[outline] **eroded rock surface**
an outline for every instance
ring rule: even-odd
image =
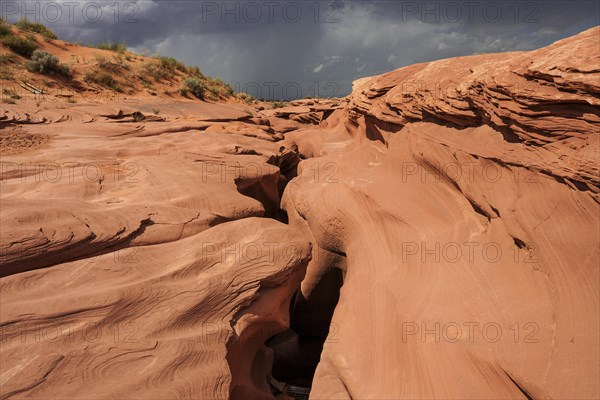
[[[483,398],[598,398],[599,392],[599,205],[598,138],[600,115],[598,106],[600,29],[596,28],[537,51],[456,58],[411,66],[357,82],[347,108],[331,117],[337,121],[321,131],[319,147],[309,146],[299,132],[296,136],[299,149],[305,148],[312,158],[299,164],[299,176],[288,185],[283,200],[292,226],[297,226],[315,246],[315,254],[302,284],[301,311],[292,318],[292,326],[314,326],[305,335],[319,335],[322,325],[316,317],[326,304],[337,301],[333,285],[323,281],[332,269],[343,270],[343,283],[310,394],[314,399]]]
[[[219,398],[265,398],[271,395],[265,376],[270,373],[269,353],[264,350],[264,340],[287,327],[289,301],[302,278],[311,248],[300,234],[280,223],[269,219],[248,218],[243,220],[225,223],[196,235],[170,243],[144,246],[53,266],[47,269],[27,272],[4,279],[0,288],[3,300],[2,319],[3,397],[76,398]],[[262,246],[262,253],[247,254],[237,247],[257,249]]]
[[[311,244],[295,229],[275,220],[279,213],[280,196],[287,181],[275,161],[290,153],[276,133],[249,119],[246,107],[234,104],[183,104],[163,111],[161,119],[140,117],[153,104],[82,104],[60,109],[48,108],[38,113],[38,124],[24,124],[20,119],[34,102],[11,106],[1,132],[12,140],[3,140],[0,281],[2,332],[2,398],[24,397],[131,398],[271,398],[267,376],[271,372],[272,355],[263,342],[289,327],[289,303],[305,273],[311,254]],[[18,139],[44,137],[39,142]]]
[[[109,102],[50,105],[40,109],[32,99],[4,106],[0,115],[2,142],[0,253],[1,398],[273,398],[269,375],[301,386],[312,385],[311,399],[542,398],[599,398],[599,164],[600,28],[596,28],[537,51],[457,58],[416,65],[356,82],[353,94],[342,100],[300,100],[285,107],[265,110],[244,105],[144,99],[132,104]]]

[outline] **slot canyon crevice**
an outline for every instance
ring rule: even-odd
[[[117,399],[426,399],[595,399],[599,398],[600,137],[600,26],[536,50],[458,57],[416,64],[355,81],[351,95],[335,99],[313,98],[275,104],[233,94],[194,70],[171,68],[149,93],[148,83],[131,75],[141,64],[161,68],[161,60],[128,53],[111,77],[123,86],[124,94],[83,78],[94,65],[74,64],[73,81],[82,89],[108,98],[89,99],[58,94],[43,104],[34,92],[46,80],[69,81],[24,70],[30,86],[13,79],[4,86],[29,91],[1,104],[0,239],[0,399],[38,398]],[[94,60],[95,51],[109,58],[114,52],[40,38],[37,44],[65,59],[73,52]],[[204,100],[178,88],[190,77],[215,86]],[[28,59],[16,55],[9,65],[25,65]],[[444,88],[441,96],[431,89],[437,85]]]

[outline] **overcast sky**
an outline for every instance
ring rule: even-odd
[[[109,40],[126,42],[130,49],[176,57],[189,65],[197,65],[205,74],[221,78],[239,90],[244,90],[257,97],[284,99],[311,96],[342,96],[349,93],[353,79],[379,74],[414,63],[483,52],[499,52],[535,49],[600,24],[599,1],[511,1],[371,1],[367,0],[305,1],[165,1],[149,0],[129,1],[103,0],[87,1],[18,1],[2,0],[0,11],[6,19],[14,20],[24,15],[44,23],[56,31],[62,40],[94,44]]]

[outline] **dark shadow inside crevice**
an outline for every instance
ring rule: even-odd
[[[273,362],[271,375],[267,377],[272,392],[276,397],[283,394],[289,398],[300,400],[308,399],[316,369],[320,361],[321,353],[330,331],[332,318],[339,299],[344,275],[338,264],[339,260],[345,260],[345,254],[331,253],[333,260],[326,263],[329,267],[310,291],[310,295],[305,296],[299,288],[289,305],[290,328],[268,339],[264,344],[273,351]],[[280,200],[289,182],[298,175],[298,166],[303,157],[295,144],[289,148],[281,147],[279,153],[270,157],[267,163],[279,167],[280,171],[278,183],[278,199]],[[281,209],[281,203],[274,207],[272,189],[266,202],[264,187],[255,183],[250,186],[242,186],[237,183],[239,192],[270,205],[267,217],[273,218],[288,225],[289,219],[286,211]]]
[[[281,199],[289,181],[297,176],[297,170],[300,159],[296,151],[285,151],[283,147],[279,154],[271,156],[267,161],[267,163],[279,168],[279,173],[254,177],[240,177],[235,180],[237,191],[242,194],[258,201],[263,205],[265,212],[264,217],[275,219],[287,225],[288,221],[287,213],[281,209]]]
[[[266,342],[267,346],[273,350],[273,362],[272,377],[277,381],[285,384],[287,394],[296,399],[302,399],[307,398],[322,351],[330,331],[336,332],[331,325],[331,321],[340,296],[340,290],[343,284],[343,272],[338,268],[332,268],[324,274],[307,299],[299,289],[290,306],[290,329],[272,337]],[[302,389],[306,391],[306,398],[302,393]]]
[[[280,200],[279,187],[279,183],[276,176],[260,176],[256,178],[238,178],[234,180],[239,193],[252,198],[258,201],[263,205],[265,212],[264,217],[276,219],[279,214]]]

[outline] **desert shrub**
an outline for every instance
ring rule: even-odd
[[[183,63],[173,57],[155,56],[153,58],[159,61],[161,67],[168,70],[172,72],[179,71],[183,72],[187,72],[187,66]]]
[[[286,106],[287,105],[283,102],[279,101],[276,101],[272,103],[272,109],[282,108]]]
[[[255,100],[252,96],[246,93],[241,92],[236,94],[236,97],[240,100],[247,104],[250,104],[254,102]]]
[[[104,72],[98,71],[90,71],[85,75],[84,80],[89,83],[92,83],[107,87],[118,92],[122,92],[123,90],[115,79],[109,74]]]
[[[40,50],[35,50],[32,55],[31,59],[26,64],[27,69],[32,72],[37,72],[49,75],[53,75],[57,74],[65,76],[71,76],[70,68],[66,64],[61,64],[58,58],[54,55],[48,52]]]
[[[163,69],[159,63],[153,60],[145,63],[137,73],[137,77],[141,79],[145,82],[148,82],[149,78],[153,78],[156,82],[166,78],[171,74],[167,70]]]
[[[183,83],[182,89],[180,91],[184,94],[188,92],[189,90],[192,94],[200,99],[204,99],[205,92],[206,88],[204,83],[196,77],[187,77]]]
[[[112,41],[108,41],[100,44],[96,47],[99,49],[107,50],[116,52],[122,54],[124,54],[127,50],[127,46],[124,42],[118,43],[113,43]]]
[[[187,67],[182,63],[171,57],[164,57],[156,55],[152,57],[152,59],[143,64],[142,68],[135,75],[144,82],[148,82],[151,78],[156,81],[160,81],[166,79],[172,80],[173,76],[178,72],[176,71],[187,72]]]
[[[232,95],[233,93],[233,89],[227,85],[226,86],[216,85],[208,85],[207,89],[212,93],[217,96],[220,97],[228,97]]]
[[[102,69],[107,70],[112,72],[116,72],[122,69],[129,69],[129,67],[125,64],[125,60],[123,55],[119,54],[110,59],[100,54],[95,54],[94,58],[96,65]]]
[[[132,116],[134,121],[136,122],[140,122],[144,120],[145,120],[145,115],[142,113],[138,111],[137,111],[132,114]]]
[[[36,43],[28,39],[24,39],[18,36],[13,35],[9,35],[0,37],[0,42],[9,48],[16,53],[27,57],[31,57],[36,49],[39,47]]]
[[[195,76],[200,78],[204,78],[204,76],[201,72],[199,68],[200,67],[194,66],[188,68],[188,72],[191,76]]]
[[[206,89],[218,97],[227,97],[232,96],[234,92],[230,85],[224,82],[218,78],[207,78],[206,81]]]
[[[26,18],[23,18],[14,25],[22,31],[32,32],[40,34],[47,39],[52,40],[59,38],[55,33],[44,25],[40,23],[35,23],[31,21]]]
[[[12,34],[12,30],[8,24],[2,19],[0,19],[0,36],[10,35]]]
[[[6,64],[15,63],[17,60],[17,56],[11,53],[2,53],[4,54],[0,54],[0,64]]]

